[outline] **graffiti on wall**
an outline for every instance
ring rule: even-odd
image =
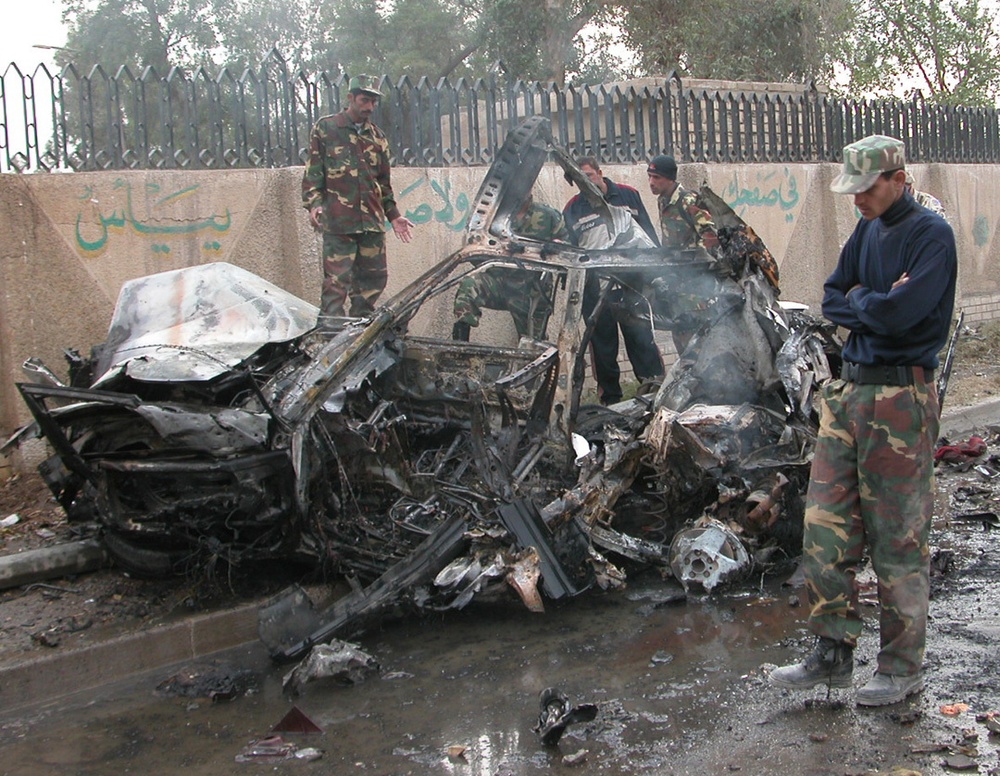
[[[429,184],[434,194],[431,201],[424,201],[405,211],[404,215],[417,225],[428,223],[433,220],[442,224],[451,231],[459,232],[465,229],[471,210],[471,200],[465,192],[459,192],[453,199],[450,180],[443,183],[433,180],[422,179],[413,183],[400,193],[400,201],[405,195],[410,195],[425,184]],[[427,192],[418,192],[417,196],[425,194]]]
[[[735,176],[724,191],[723,198],[738,215],[744,216],[749,208],[779,208],[785,215],[785,220],[791,224],[795,216],[794,210],[800,204],[800,197],[796,175],[786,167],[779,171],[769,171],[756,174],[756,184],[751,187],[741,187]]]
[[[169,254],[171,250],[170,238],[204,235],[201,250],[206,253],[220,253],[222,248],[219,238],[231,228],[231,215],[228,207],[222,215],[213,214],[206,217],[192,218],[171,213],[172,206],[196,193],[199,185],[186,187],[164,195],[159,184],[145,183],[145,195],[152,203],[144,217],[136,213],[133,202],[132,184],[118,177],[111,186],[123,196],[113,198],[119,205],[113,204],[110,210],[101,211],[96,207],[99,203],[92,186],[85,186],[79,198],[83,205],[77,215],[75,234],[77,246],[84,255],[101,254],[115,235],[129,233],[148,240],[152,251],[157,254]]]

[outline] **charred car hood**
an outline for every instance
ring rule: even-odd
[[[318,311],[316,307],[244,269],[227,263],[212,263],[157,274],[127,281],[120,291],[106,341],[97,360],[95,388],[101,387],[124,370],[132,379],[155,382],[210,380],[231,369],[268,343],[285,342],[300,336],[315,327]]]

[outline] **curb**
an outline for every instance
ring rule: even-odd
[[[178,623],[150,628],[143,632],[116,637],[99,643],[0,667],[0,709],[7,713],[20,707],[45,703],[85,690],[90,690],[140,674],[260,641],[257,632],[257,615],[260,603],[255,602],[231,609],[195,616]]]
[[[1000,423],[1000,398],[993,399],[969,406],[948,409],[946,396],[945,407],[941,420],[941,435],[957,437],[967,435],[975,431],[982,435],[987,426]]]

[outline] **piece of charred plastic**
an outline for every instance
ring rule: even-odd
[[[540,694],[540,711],[538,723],[532,730],[540,735],[543,745],[552,746],[558,743],[565,729],[571,724],[591,721],[597,717],[597,705],[588,703],[571,706],[568,697],[558,688],[551,687],[543,690]]]

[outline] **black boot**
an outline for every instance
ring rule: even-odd
[[[832,688],[850,688],[853,669],[853,647],[824,637],[820,637],[812,653],[803,662],[774,669],[770,674],[769,680],[772,685],[789,689],[807,689],[819,684],[825,684]]]
[[[460,320],[454,323],[452,333],[452,340],[469,342],[470,334],[471,328],[469,324]]]

